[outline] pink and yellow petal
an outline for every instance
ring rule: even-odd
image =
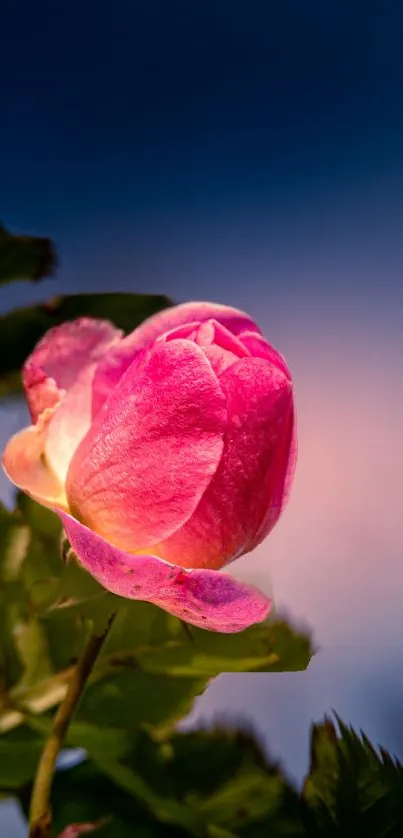
[[[192,515],[220,463],[227,418],[224,395],[217,378],[202,350],[196,345],[186,340],[156,343],[149,353],[141,353],[131,365],[101,411],[95,417],[90,430],[78,448],[70,465],[67,481],[67,494],[73,514],[91,528],[124,550],[138,552],[169,536]]]
[[[58,478],[47,461],[45,453],[45,444],[49,425],[52,420],[54,409],[48,407],[42,413],[37,423],[21,431],[10,439],[4,451],[2,461],[3,467],[10,480],[19,488],[43,505],[51,507],[56,504],[66,509],[68,508],[63,484]]]
[[[60,516],[68,539],[82,566],[105,588],[115,594],[125,598],[152,602],[177,617],[204,629],[226,633],[238,632],[266,618],[270,610],[271,602],[262,592],[225,574],[210,570],[195,570],[187,571],[152,555],[132,555],[113,546],[100,536],[80,523],[69,514],[56,510]]]
[[[25,363],[23,371],[23,384],[33,420],[36,423],[44,410],[58,407],[54,411],[51,421],[47,422],[47,431],[45,443],[46,458],[62,483],[65,479],[68,466],[75,449],[89,428],[91,421],[92,395],[92,381],[97,363],[103,355],[120,337],[122,333],[107,321],[94,320],[89,318],[81,318],[50,329],[43,337]]]

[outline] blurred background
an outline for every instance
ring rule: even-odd
[[[403,258],[403,8],[399,0],[382,2],[271,0],[143,0],[31,2],[15,0],[2,10],[0,43],[0,217],[10,230],[52,237],[61,257],[58,277],[36,286],[20,283],[0,289],[0,312],[60,293],[87,291],[140,291],[169,294],[174,300],[207,299],[242,307],[257,319],[269,340],[286,356],[294,375],[301,451],[293,495],[279,526],[263,545],[233,566],[234,573],[273,592],[277,605],[313,629],[319,650],[306,673],[220,676],[198,702],[188,724],[219,718],[251,721],[272,754],[282,759],[290,775],[300,783],[307,765],[309,725],[331,710],[403,758],[403,560],[403,439],[403,286],[401,281]],[[0,445],[26,422],[25,408],[0,406]],[[12,838],[25,834],[11,805],[0,807],[0,833]],[[0,497],[10,503],[13,492],[2,474]]]

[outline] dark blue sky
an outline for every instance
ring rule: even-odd
[[[343,2],[246,0],[127,0],[78,2],[14,0],[2,11],[0,63],[1,109],[0,151],[2,216],[16,224],[45,225],[47,232],[87,221],[90,227],[114,215],[120,218],[199,210],[213,204],[223,207],[302,198],[309,203],[314,195],[350,182],[357,187],[377,170],[385,177],[402,173],[403,108],[402,7],[400,2]]]

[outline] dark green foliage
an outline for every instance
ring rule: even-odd
[[[384,750],[377,751],[363,734],[359,735],[338,720],[338,728],[327,718],[323,723],[313,727],[311,737],[311,766],[301,795],[290,784],[281,768],[268,760],[252,735],[241,731],[217,730],[151,735],[144,730],[120,740],[106,732],[103,749],[100,732],[88,737],[90,763],[58,776],[59,789],[72,776],[90,777],[93,784],[108,788],[105,777],[109,777],[111,797],[103,796],[101,807],[82,806],[73,816],[89,819],[109,814],[108,830],[115,824],[118,836],[130,836],[137,822],[143,830],[144,817],[155,818],[143,834],[172,834],[165,831],[176,822],[177,834],[200,835],[246,838],[326,838],[341,837],[397,838],[403,834],[403,767]],[[117,815],[113,802],[115,796],[122,801],[122,808]],[[128,811],[133,806],[126,825],[121,822],[122,811]],[[63,813],[66,805],[66,789],[59,804]],[[101,773],[96,781],[96,766]],[[116,834],[105,830],[105,836]]]
[[[252,734],[244,731],[218,728],[184,733],[140,728],[129,733],[79,722],[73,724],[69,737],[69,745],[80,739],[88,753],[88,760],[76,767],[58,772],[53,795],[55,837],[67,823],[105,820],[99,831],[100,836],[124,838],[134,835],[155,836],[209,836],[217,838],[318,838],[365,835],[374,838],[397,838],[403,834],[403,767],[383,751],[377,752],[363,734],[359,735],[339,721],[339,730],[328,720],[312,729],[311,767],[301,795],[290,783],[280,766],[268,759]],[[26,737],[27,764],[37,758],[38,736],[21,727],[18,739],[10,734],[3,740],[16,748],[17,758],[11,762],[11,790],[28,774],[19,764],[21,738]],[[22,805],[26,807],[29,792],[26,786],[20,793]]]
[[[403,766],[382,749],[376,750],[364,735],[359,736],[355,731],[338,720],[339,734],[331,721],[326,719],[323,724],[313,727],[311,735],[311,771],[305,783],[303,794],[308,834],[313,837],[325,835],[352,838],[359,834],[371,838],[398,838],[403,835]]]
[[[151,735],[165,738],[169,735],[177,721],[188,713],[196,697],[205,690],[211,678],[223,671],[273,671],[305,669],[313,653],[310,637],[296,631],[282,618],[273,618],[240,634],[222,635],[193,628],[148,603],[127,601],[109,594],[79,567],[73,555],[64,562],[61,556],[61,528],[57,517],[20,493],[14,511],[0,507],[0,758],[11,769],[0,777],[0,791],[19,788],[33,776],[43,739],[50,727],[52,713],[65,694],[67,682],[91,628],[103,626],[112,612],[117,612],[116,620],[87,688],[69,734],[68,744],[85,748],[97,766],[128,793],[137,795],[144,805],[165,812],[170,792],[156,787],[162,781],[160,751]],[[195,810],[182,812],[179,797],[167,810],[178,826],[205,818],[210,806],[218,838],[223,828],[217,813],[223,805],[228,822],[237,823],[235,803],[242,792],[238,782],[255,802],[254,819],[268,807],[278,807],[277,793],[278,773],[274,780],[255,747],[253,772],[246,765],[238,771],[242,740],[193,735],[184,740],[179,736],[170,745],[173,761],[165,763],[171,776],[186,779],[200,798]],[[206,799],[202,784],[214,776],[202,766],[204,759],[216,765],[216,802],[211,790]],[[237,776],[234,794],[219,777],[230,762]],[[200,763],[200,774],[193,779],[186,765]],[[154,780],[143,775],[148,759],[153,763]],[[146,729],[150,738],[140,739]],[[134,769],[134,762],[139,762],[141,770]]]
[[[53,791],[54,825],[53,834],[56,838],[64,827],[71,823],[100,820],[104,816],[105,822],[94,835],[100,838],[125,838],[130,835],[139,838],[184,838],[189,833],[175,825],[163,824],[154,818],[152,814],[132,796],[118,788],[106,775],[102,773],[92,764],[87,762],[72,769],[58,772]]]
[[[11,234],[0,222],[0,285],[17,280],[30,280],[35,282],[54,275],[57,265],[57,259],[54,246],[50,239],[42,237]]]
[[[88,737],[90,760],[72,769],[60,771],[56,779],[53,800],[55,819],[54,836],[68,823],[106,819],[98,834],[102,836],[159,835],[190,835],[223,838],[270,834],[289,837],[303,835],[298,794],[283,776],[277,766],[268,762],[252,735],[240,732],[217,729],[211,731],[153,736],[143,730],[121,739],[120,743],[106,731],[103,746],[101,730]]]

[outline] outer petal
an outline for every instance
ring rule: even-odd
[[[23,382],[33,421],[37,421],[43,410],[60,405],[48,425],[45,449],[49,461],[60,480],[64,481],[72,454],[89,427],[91,419],[92,380],[97,362],[110,346],[120,338],[122,332],[108,322],[86,318],[82,318],[48,330],[24,365]]]
[[[144,321],[135,331],[138,340],[141,339],[143,346],[165,332],[191,321],[203,322],[207,320],[213,319],[219,322],[235,335],[239,335],[241,332],[250,331],[260,333],[260,329],[250,316],[238,309],[224,305],[207,302],[189,302],[165,309]]]
[[[269,612],[272,603],[260,591],[228,576],[211,570],[198,570],[188,571],[168,563],[152,555],[130,555],[113,546],[66,513],[56,510],[60,516],[70,543],[84,568],[105,588],[122,597],[152,602],[172,614],[188,622],[205,629],[227,633],[238,632],[265,618]]]
[[[291,382],[291,373],[285,360],[281,354],[265,340],[263,336],[253,332],[245,332],[240,335],[240,340],[245,347],[247,348],[252,356],[266,359],[284,373],[284,374]]]
[[[138,552],[167,537],[185,522],[194,511],[216,470],[221,457],[227,418],[224,396],[216,376],[202,350],[188,340],[179,340],[169,343],[156,343],[149,353],[141,353],[113,392],[104,408],[97,414],[88,433],[77,450],[70,466],[67,483],[67,492],[72,511],[83,522],[123,549]]]
[[[181,557],[180,562],[188,567],[202,567],[219,568],[232,559],[252,549],[264,536],[277,520],[283,507],[287,467],[289,460],[290,432],[293,419],[293,404],[291,383],[278,368],[259,358],[244,358],[226,370],[219,380],[226,397],[229,417],[224,452],[216,473],[193,516],[167,540],[155,547],[156,551],[170,562],[177,556]],[[261,529],[264,519],[267,523],[256,542],[256,535]]]
[[[23,370],[23,383],[32,418],[35,423],[44,409],[53,405],[55,401],[54,393],[58,394],[68,392],[89,364],[99,359],[109,346],[121,336],[122,332],[108,322],[89,318],[81,318],[50,329],[39,342],[25,363]]]
[[[13,483],[40,503],[47,506],[52,506],[56,504],[68,508],[63,485],[47,463],[44,450],[47,433],[55,408],[47,408],[42,413],[37,423],[21,431],[10,439],[5,449],[2,462],[6,474]]]
[[[294,408],[291,413],[287,432],[283,439],[283,445],[279,447],[276,461],[271,475],[273,491],[270,502],[259,528],[244,552],[248,552],[254,549],[270,532],[277,522],[289,498],[296,466],[298,449],[295,413]]]
[[[112,348],[98,366],[94,380],[93,389],[93,411],[94,415],[100,408],[105,400],[132,362],[138,352],[148,346],[159,337],[166,333],[188,324],[195,326],[208,320],[214,319],[234,335],[238,335],[242,332],[250,332],[260,334],[260,329],[248,315],[237,309],[223,305],[204,302],[191,302],[168,308],[154,315],[146,320],[131,334]],[[186,333],[178,336],[187,337],[188,333],[186,328]]]

